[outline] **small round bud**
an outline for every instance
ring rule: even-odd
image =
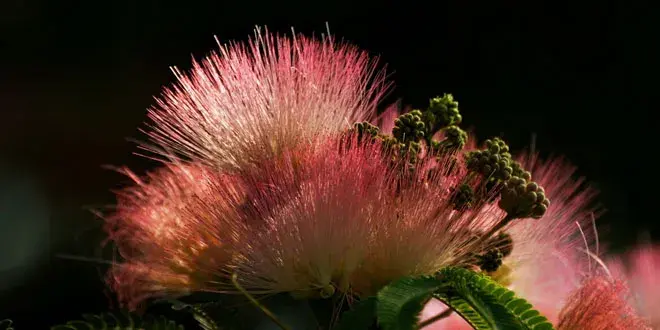
[[[545,205],[541,204],[538,204],[534,206],[531,213],[531,217],[537,219],[541,218],[545,213],[547,211],[547,207]]]
[[[546,201],[546,198],[543,192],[537,190],[536,195],[537,198],[535,202],[541,204],[542,204],[545,199]]]
[[[536,203],[537,199],[537,197],[536,193],[532,191],[527,191],[523,196],[525,204],[526,203],[532,204]]]
[[[499,155],[497,154],[491,154],[488,159],[489,162],[494,164],[498,164],[500,161],[501,160]]]
[[[538,191],[539,185],[534,182],[529,182],[527,185],[526,190],[529,192],[534,192]]]
[[[492,143],[489,147],[489,152],[493,153],[494,154],[498,154],[500,152],[500,148],[499,145],[493,144]]]

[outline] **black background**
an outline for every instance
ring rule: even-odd
[[[267,25],[271,31],[287,33],[291,26],[301,33],[324,33],[327,20],[333,33],[379,56],[387,63],[397,87],[388,99],[389,103],[401,98],[407,104],[423,108],[431,97],[450,91],[458,99],[466,126],[475,126],[480,137],[502,134],[515,150],[529,146],[532,133],[537,133],[536,148],[546,154],[565,154],[601,192],[599,200],[609,211],[600,220],[601,238],[617,251],[637,241],[640,232],[660,240],[660,227],[653,212],[658,195],[651,183],[658,177],[651,113],[651,89],[657,81],[655,15],[646,4],[629,2],[540,3],[533,1],[435,2],[431,7],[411,0],[401,3],[312,1],[301,3],[238,1],[157,1],[153,0],[73,1],[2,0],[0,10],[0,161],[34,177],[43,188],[50,205],[51,240],[47,244],[47,257],[21,279],[23,284],[1,292],[0,319],[11,316],[19,329],[39,329],[85,313],[105,311],[109,300],[103,290],[101,265],[52,257],[60,253],[97,258],[102,257],[100,221],[87,210],[114,202],[110,191],[127,182],[122,176],[102,168],[104,164],[127,165],[141,173],[157,164],[131,154],[137,149],[127,138],[142,138],[137,129],[145,119],[146,109],[163,87],[174,80],[167,66],[189,69],[191,55],[198,59],[215,47],[214,34],[222,41],[247,39],[254,25]]]

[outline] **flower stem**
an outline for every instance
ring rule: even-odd
[[[451,315],[453,311],[449,306],[446,310],[424,321],[419,323],[418,329],[421,329],[438,321]]]
[[[290,330],[290,328],[282,323],[275,315],[258,301],[243,288],[238,282],[238,277],[235,272],[232,276],[232,282],[236,289],[238,289],[244,296],[248,298],[249,301],[259,309],[283,330]]]

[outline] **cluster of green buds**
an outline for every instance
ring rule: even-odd
[[[474,233],[474,244],[485,244],[486,250],[472,256],[474,266],[489,274],[493,274],[501,268],[504,259],[512,253],[513,243],[511,236],[501,231],[507,223],[514,219],[527,218],[539,218],[543,216],[549,205],[543,189],[532,181],[531,173],[525,170],[518,162],[513,159],[508,146],[501,138],[496,137],[485,141],[485,149],[464,153],[466,174],[463,180],[451,189],[450,203],[455,211],[463,212],[483,203],[492,203],[499,197],[498,205],[508,215],[487,233]],[[428,155],[435,157],[444,164],[442,169],[437,169],[449,173],[458,173],[447,169],[448,161],[453,160],[452,167],[459,166],[459,153],[466,144],[468,135],[458,126],[462,120],[458,104],[450,93],[430,100],[429,107],[425,110],[415,110],[402,114],[395,119],[392,135],[381,134],[379,128],[367,122],[356,123],[352,129],[357,135],[359,140],[381,141],[384,148],[392,150],[392,161],[397,163],[405,158],[404,170],[413,170],[423,143],[427,146]],[[432,139],[440,131],[445,138],[439,142]],[[402,189],[407,183],[399,182]]]
[[[468,137],[466,132],[455,125],[451,125],[443,129],[445,137],[442,141],[431,141],[431,150],[437,154],[450,153],[461,150],[465,146]]]
[[[513,250],[513,242],[512,238],[508,233],[500,232],[500,233],[491,237],[486,240],[484,245],[486,249],[479,253],[471,254],[471,261],[470,266],[476,267],[489,274],[496,272],[503,265],[503,259],[510,255]],[[471,244],[484,236],[484,232],[478,230],[471,232]]]
[[[549,203],[541,187],[531,181],[531,174],[523,169],[519,163],[512,159],[508,145],[501,139],[497,137],[485,141],[485,149],[465,153],[465,162],[468,172],[479,175],[483,178],[483,186],[476,189],[464,182],[459,183],[452,191],[452,203],[455,210],[465,210],[470,208],[480,199],[486,198],[488,202],[494,202],[496,198],[500,197],[499,207],[508,212],[507,220],[530,217],[539,218],[546,212]],[[395,151],[392,155],[394,161],[407,159],[407,168],[413,169],[423,143],[426,143],[429,153],[446,162],[448,155],[452,157],[466,145],[467,133],[458,127],[462,120],[458,105],[451,94],[445,94],[441,97],[431,98],[427,110],[413,110],[396,118],[391,136],[381,134],[378,127],[367,122],[356,123],[353,127],[361,141],[367,138],[373,141],[378,140],[382,142],[384,147]],[[431,138],[441,130],[445,138],[440,141],[435,141]]]
[[[392,134],[399,142],[404,143],[412,141],[418,141],[423,138],[424,138],[426,130],[426,125],[422,118],[422,112],[419,110],[415,110],[401,115],[395,119]]]
[[[481,174],[486,180],[485,192],[492,191],[493,187],[500,187],[500,201],[498,206],[506,212],[508,220],[523,218],[540,218],[545,214],[550,202],[545,196],[543,188],[531,181],[531,173],[523,169],[519,163],[512,159],[508,147],[504,141],[499,138],[494,138],[485,142],[486,149],[470,152],[465,159],[468,170]]]
[[[376,139],[378,137],[380,130],[378,127],[368,122],[358,122],[353,125],[353,129],[357,134],[358,141],[362,141],[366,138],[372,139]]]
[[[497,271],[503,262],[503,259],[511,254],[513,250],[513,240],[509,234],[503,232],[490,239],[486,245],[490,248],[483,253],[478,255],[475,257],[476,261],[475,265],[485,272],[490,273]]]
[[[436,97],[430,100],[429,108],[424,113],[424,117],[425,121],[428,125],[429,132],[434,133],[446,127],[458,125],[462,122],[462,117],[460,114],[458,107],[458,102],[456,102],[451,94],[445,94],[441,97]]]
[[[380,128],[368,122],[358,122],[352,125],[354,126],[347,132],[356,134],[358,143],[361,143],[367,141],[373,142],[376,141],[382,141],[384,148],[395,148],[398,143],[396,139],[391,136],[380,133]]]
[[[511,155],[509,152],[509,148],[505,142],[501,139],[496,137],[485,141],[486,149],[469,152],[467,155],[466,160],[467,169],[478,173],[484,176],[489,181],[503,182],[507,180],[511,177],[513,172]]]
[[[479,187],[473,190],[464,182],[458,184],[452,200],[455,209],[469,208],[474,201],[484,201],[492,204],[499,196],[498,206],[508,214],[488,233],[482,234],[480,240],[488,249],[474,257],[474,265],[489,274],[494,273],[502,266],[503,259],[512,253],[513,243],[510,235],[499,231],[507,224],[514,219],[530,218],[538,219],[544,215],[550,203],[546,197],[543,188],[532,181],[531,173],[527,171],[516,161],[511,156],[508,145],[501,138],[493,138],[485,141],[485,149],[465,153],[465,164],[469,174],[466,178],[480,176],[482,180]]]
[[[477,261],[476,265],[484,272],[495,272],[502,265],[504,256],[502,252],[499,249],[495,248],[488,251],[483,254],[477,256]]]
[[[529,218],[539,219],[544,215],[551,202],[546,197],[543,188],[534,182],[529,182],[521,177],[511,177],[505,184],[501,192],[501,197],[498,206],[505,211],[510,219]]]
[[[419,141],[425,137],[426,129],[426,125],[422,118],[422,112],[419,110],[413,110],[413,111],[400,115],[394,122],[394,127],[391,135],[398,141],[397,148],[401,155],[409,155],[409,161],[414,163],[421,148],[421,145]]]
[[[392,137],[397,141],[396,146],[399,151],[400,155],[409,155],[409,161],[414,163],[415,158],[421,149],[421,143],[424,142],[431,153],[440,157],[444,154],[457,152],[463,148],[467,141],[467,133],[457,126],[463,121],[458,109],[458,102],[456,102],[451,94],[446,94],[441,97],[437,97],[430,100],[429,107],[425,110],[413,110],[407,113],[400,115],[395,121]],[[445,138],[441,141],[434,141],[433,136],[440,131],[443,131]]]

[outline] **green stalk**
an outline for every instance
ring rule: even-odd
[[[276,324],[283,330],[292,330],[288,326],[284,325],[275,315],[258,301],[243,288],[238,282],[238,277],[235,272],[232,276],[232,282],[236,289],[237,289],[246,297],[247,297],[250,302],[258,308]]]
[[[421,329],[434,323],[444,318],[448,317],[452,314],[453,310],[452,309],[448,307],[447,310],[444,311],[424,321],[419,323],[418,329]]]

